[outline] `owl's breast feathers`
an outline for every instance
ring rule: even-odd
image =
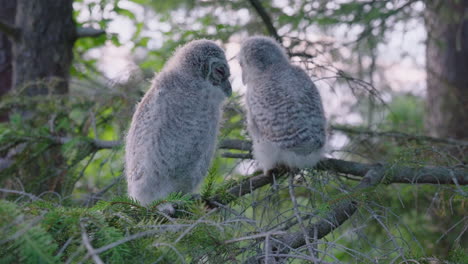
[[[305,72],[300,68],[293,66],[278,66],[282,68],[280,69],[273,67],[257,79],[248,95],[248,101],[251,121],[258,131],[258,136],[271,142],[283,149],[287,149],[305,155],[322,148],[325,143],[325,120],[322,103],[318,92],[315,86]],[[263,83],[257,82],[263,79]]]

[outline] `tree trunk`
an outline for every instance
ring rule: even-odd
[[[73,20],[73,0],[43,0],[39,1],[23,0],[18,0],[16,19],[16,27],[21,30],[21,36],[19,41],[15,43],[13,65],[14,69],[13,78],[13,88],[20,89],[25,92],[25,95],[33,96],[47,94],[49,90],[54,93],[63,94],[68,93],[68,85],[69,73],[72,60],[72,51],[76,35],[75,24]]]
[[[6,34],[0,31],[0,97],[10,91],[12,87],[12,45]],[[0,8],[0,21],[9,25],[13,25],[15,22],[16,4],[16,0],[0,0],[0,6],[3,8]],[[8,120],[8,112],[3,109],[0,113],[0,122],[4,122]]]
[[[439,137],[468,140],[468,0],[427,0],[425,19],[426,27],[428,34],[426,52],[427,89],[427,106],[426,127],[431,135]],[[430,215],[435,228],[442,234],[448,233],[439,240],[433,252],[441,257],[448,257],[455,246],[453,234],[458,234],[463,231],[461,226],[453,229],[454,220],[463,218],[463,213],[455,209],[449,214],[440,208],[452,208],[452,200],[441,198],[437,206],[431,206]],[[468,156],[468,148],[456,148],[446,149],[451,155],[461,161],[466,163]]]
[[[19,31],[19,38],[13,42],[13,88],[18,96],[41,96],[51,94],[58,94],[62,95],[68,93],[69,75],[73,54],[73,46],[76,39],[76,29],[73,17],[73,0],[17,0],[17,9],[15,26]],[[49,191],[61,194],[63,185],[67,172],[67,165],[60,146],[50,146],[31,162],[19,170],[19,179],[27,192],[38,194]],[[34,109],[34,102],[30,102],[27,109],[14,109],[23,115],[23,119],[34,126],[42,125],[46,122],[55,122],[53,117],[38,116]],[[53,135],[64,136],[62,131],[50,131]]]
[[[430,134],[440,137],[445,137],[468,140],[468,1],[462,0],[428,0],[426,11],[426,26],[428,34],[426,55],[427,79],[427,112],[426,123]]]

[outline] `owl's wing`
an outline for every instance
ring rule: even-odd
[[[279,71],[274,71],[278,74],[271,74],[269,78],[262,78],[265,82],[257,84],[259,89],[254,89],[248,99],[249,108],[252,120],[255,124],[261,137],[275,144],[284,149],[289,149],[300,154],[307,154],[322,147],[325,142],[325,122],[322,103],[318,92],[315,86],[305,72],[296,67],[292,67],[287,70]]]

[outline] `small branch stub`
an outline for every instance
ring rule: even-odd
[[[77,38],[92,37],[98,37],[105,34],[107,33],[105,31],[101,29],[97,29],[90,27],[80,27],[76,29],[76,34]]]

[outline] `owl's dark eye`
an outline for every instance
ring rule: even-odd
[[[218,73],[222,76],[224,77],[225,76],[225,72],[224,68],[220,67],[218,67],[215,69],[217,72]]]

